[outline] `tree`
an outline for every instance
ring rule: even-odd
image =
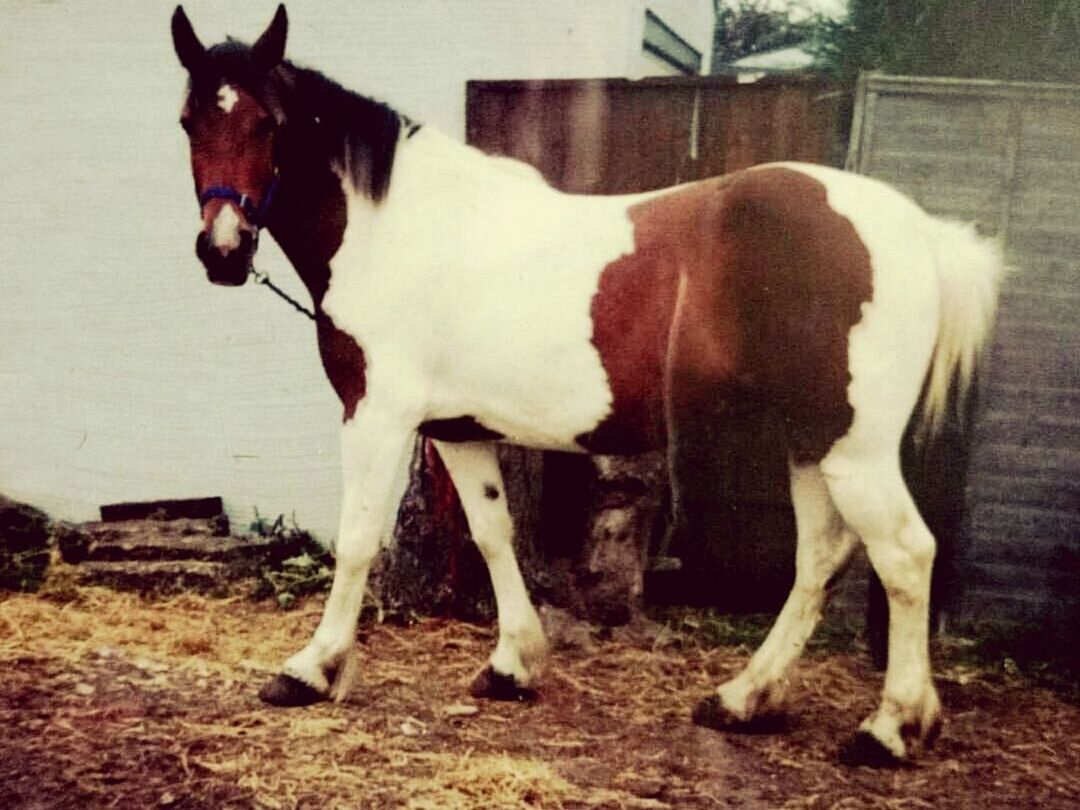
[[[817,16],[812,26],[812,49],[821,67],[843,81],[853,81],[860,71],[875,70],[904,75],[928,75],[1019,80],[1080,82],[1080,4],[1075,0],[910,0],[898,3],[891,0],[850,0],[847,17],[837,20]]]
[[[764,0],[714,0],[716,19],[713,48],[713,63],[717,67],[756,53],[786,47],[805,41],[811,34],[811,16],[807,13],[796,13],[803,9],[800,3],[790,2],[786,6]]]

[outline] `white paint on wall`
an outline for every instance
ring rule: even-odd
[[[311,324],[261,287],[225,289],[210,285],[193,251],[200,222],[192,186],[187,141],[177,123],[176,90],[185,76],[172,51],[168,22],[176,2],[128,0],[104,4],[28,1],[0,4],[0,157],[5,194],[0,195],[0,491],[39,504],[60,519],[90,519],[107,502],[221,494],[236,524],[247,523],[256,507],[265,515],[287,514],[328,540],[336,529],[339,497],[338,440],[340,408],[322,372]],[[464,136],[465,80],[631,76],[646,2],[556,0],[539,3],[518,0],[367,0],[363,3],[291,0],[288,55],[459,139]],[[209,45],[231,34],[251,42],[270,21],[277,1],[226,5],[204,0],[183,3],[200,37]],[[291,294],[303,300],[307,295],[271,238],[264,238],[256,264]],[[666,20],[664,5],[692,0],[659,0],[648,5]]]

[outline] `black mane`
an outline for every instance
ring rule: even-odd
[[[285,94],[284,111],[287,129],[296,133],[295,124],[312,139],[303,144],[305,148],[313,148],[337,171],[348,176],[356,189],[376,201],[382,200],[388,189],[404,118],[388,106],[348,90],[317,71],[297,67],[287,61],[274,73],[280,73],[288,90]]]
[[[383,200],[389,186],[398,142],[403,126],[408,126],[410,134],[415,131],[409,121],[388,106],[348,90],[319,72],[285,61],[266,75],[261,75],[253,68],[249,46],[231,38],[207,50],[207,70],[192,81],[194,97],[216,98],[217,89],[223,81],[235,83],[253,95],[279,122],[280,165],[317,162],[338,173],[347,175],[357,190],[375,201]]]

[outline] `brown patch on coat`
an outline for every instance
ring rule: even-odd
[[[592,303],[593,341],[600,353],[613,397],[612,412],[596,429],[577,438],[578,443],[592,452],[641,452],[666,444],[666,423],[664,402],[661,393],[672,315],[678,283],[678,266],[669,253],[670,246],[649,238],[649,234],[632,212],[636,227],[634,252],[608,265],[600,277],[598,289]]]
[[[366,393],[366,373],[365,358],[362,350],[353,337],[335,326],[330,318],[320,310],[317,314],[316,324],[319,350],[325,372],[343,405],[344,411],[343,421],[348,422],[353,418],[359,402]]]
[[[581,445],[594,452],[634,452],[666,445],[668,409],[676,420],[706,418],[725,399],[748,396],[780,411],[787,422],[787,445],[797,463],[818,461],[849,428],[854,414],[848,400],[848,333],[861,317],[861,305],[872,296],[872,271],[869,254],[850,221],[829,207],[824,185],[795,170],[775,166],[701,182],[637,205],[629,211],[635,227],[635,251],[605,268],[592,307],[595,343],[609,378],[613,399],[612,413],[593,431],[578,438]]]

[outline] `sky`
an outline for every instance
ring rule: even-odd
[[[843,16],[847,6],[846,0],[747,0],[751,2],[759,2],[766,6],[780,10],[788,8],[792,8],[792,15],[795,20],[816,13],[824,14],[835,17]],[[728,0],[727,4],[730,8],[740,6],[740,0]]]

